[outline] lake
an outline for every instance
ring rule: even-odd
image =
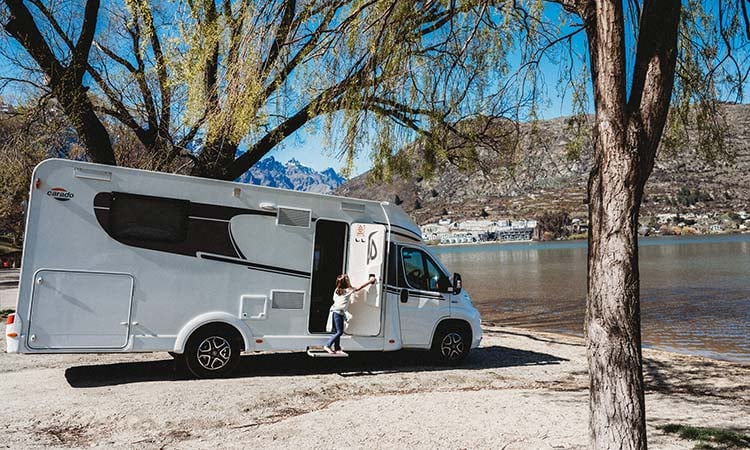
[[[642,334],[644,346],[732,361],[750,362],[750,240],[750,234],[710,236],[642,238],[639,243],[641,286]],[[485,321],[506,325],[582,336],[585,311],[587,245],[585,241],[561,241],[444,247],[432,247],[449,270],[461,273],[464,284]]]

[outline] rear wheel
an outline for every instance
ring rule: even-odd
[[[195,332],[189,339],[184,353],[185,363],[189,371],[197,378],[217,378],[229,375],[236,367],[239,362],[239,358],[242,347],[242,339],[238,332],[229,326],[212,325],[201,328]]]
[[[441,325],[437,331],[433,340],[432,351],[433,356],[439,363],[451,365],[456,365],[460,363],[465,359],[469,352],[471,344],[471,334],[465,326],[457,324],[449,324],[445,325]]]

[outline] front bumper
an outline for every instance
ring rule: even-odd
[[[478,326],[474,333],[471,346],[471,349],[477,348],[480,346],[483,335],[483,330],[482,332],[481,326]]]

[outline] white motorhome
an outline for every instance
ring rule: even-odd
[[[342,339],[343,349],[354,351],[391,351],[403,348],[431,349],[440,360],[459,363],[481,340],[480,316],[461,286],[460,274],[452,276],[422,243],[419,229],[400,208],[387,203],[306,193],[58,159],[44,161],[33,171],[16,313],[8,317],[7,352],[25,353],[142,352],[166,351],[183,360],[194,375],[204,377],[225,375],[235,367],[241,352],[270,351],[303,351],[323,345],[329,336],[325,329],[337,274],[348,272],[354,285],[363,284],[372,273],[379,280],[356,296],[349,307],[352,315]]]

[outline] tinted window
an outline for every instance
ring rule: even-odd
[[[424,252],[420,250],[412,248],[402,248],[401,255],[401,266],[405,280],[398,285],[404,287],[410,287],[416,289],[428,291],[445,292],[450,285],[449,279],[434,261]]]
[[[185,200],[179,200],[119,193],[114,193],[109,218],[109,225],[110,233],[115,239],[129,241],[147,241],[180,242],[186,238],[189,202]]]
[[[428,286],[423,257],[422,252],[416,249],[406,248],[402,248],[402,258],[404,273],[408,286],[417,289],[424,290],[428,290]]]

